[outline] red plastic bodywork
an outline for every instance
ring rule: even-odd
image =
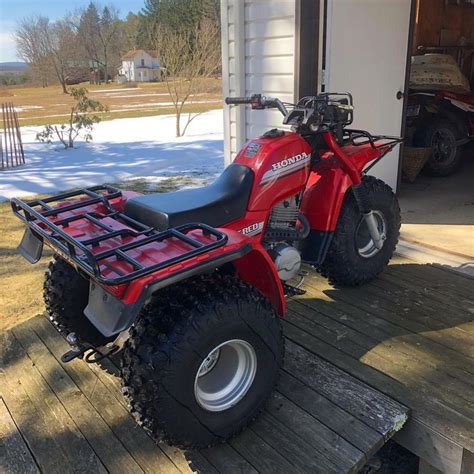
[[[378,158],[386,151],[383,147],[374,149],[370,144],[339,146],[328,131],[323,136],[329,151],[322,154],[321,160],[312,171],[310,167],[311,148],[301,136],[295,133],[286,133],[280,138],[258,138],[247,143],[237,156],[234,163],[247,166],[254,171],[254,181],[246,214],[238,221],[229,224],[225,227],[241,231],[254,224],[266,223],[272,208],[281,201],[303,191],[301,211],[308,219],[312,230],[331,231],[335,229],[343,199],[348,188],[361,182],[361,172],[368,163]],[[274,166],[296,157],[295,162],[277,169],[281,174],[270,175],[269,179],[264,178],[266,174],[274,170]],[[255,150],[259,150],[252,156],[247,156],[250,150]],[[298,158],[305,155],[303,159]]]
[[[438,104],[442,103],[444,101],[448,101],[456,107],[468,113],[467,120],[468,132],[471,137],[474,137],[474,93],[467,94],[465,93],[459,93],[443,90],[431,92],[417,92],[410,95],[408,99],[410,105],[414,105],[418,103],[417,95],[427,95],[433,97],[434,102]]]
[[[301,210],[308,220],[312,230],[325,231],[334,231],[338,220],[339,214],[346,192],[353,185],[361,183],[361,173],[367,164],[376,159],[386,151],[383,147],[376,149],[368,144],[355,146],[348,145],[341,148],[337,144],[331,134],[327,133],[324,137],[330,151],[325,152],[321,157],[321,161],[316,166],[309,178],[305,189],[301,206]]]
[[[248,205],[248,211],[270,211],[274,205],[288,197],[297,194],[304,188],[310,169],[311,148],[303,138],[294,133],[286,133],[278,138],[267,138],[263,137],[252,140],[238,153],[234,163],[246,166],[252,169],[254,173],[254,179]],[[250,150],[258,149],[254,156],[248,156]]]
[[[474,107],[474,94],[464,94],[448,91],[439,91],[436,93],[436,97],[442,99],[446,98],[458,101]]]
[[[205,253],[120,285],[102,285],[104,289],[120,300],[123,304],[130,305],[137,302],[144,289],[156,281],[165,280],[171,276],[198,266],[202,263],[236,252],[246,246],[250,247],[247,253],[233,262],[239,276],[258,290],[271,301],[278,314],[283,317],[285,309],[285,300],[282,287],[274,266],[268,254],[259,242],[231,229],[219,229],[227,235],[227,241],[225,245]],[[180,240],[171,238],[161,242],[153,242],[128,251],[128,255],[147,267],[172,258],[189,251],[189,247]],[[73,222],[63,229],[67,234],[80,242],[102,234],[102,230],[85,218]],[[100,267],[101,275],[105,278],[111,278],[132,272],[133,268],[130,263],[111,257],[101,261]],[[48,218],[53,224],[60,220],[77,215],[92,214],[106,214],[106,210],[101,203],[62,213],[59,217],[52,216]],[[114,237],[103,241],[90,249],[94,255],[144,237]],[[122,210],[126,200],[138,193],[123,192],[122,197],[110,200],[111,206],[118,211]],[[125,229],[126,225],[111,217],[104,217],[100,221],[114,230]],[[212,238],[197,230],[186,234],[205,244],[211,242]],[[58,206],[70,204],[70,200]],[[68,255],[62,255],[67,261]]]

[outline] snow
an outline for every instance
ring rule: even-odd
[[[125,88],[107,89],[96,89],[89,91],[92,93],[104,93],[114,92],[131,91],[135,91],[137,90],[136,86],[135,88]]]
[[[93,135],[94,140],[88,144],[78,139],[74,149],[66,149],[58,142],[51,145],[35,141],[36,134],[43,127],[21,127],[24,145],[26,166],[0,171],[0,201],[14,197],[24,197],[40,194],[49,194],[69,189],[105,183],[114,183],[136,178],[156,182],[171,176],[189,176],[197,178],[212,178],[220,174],[224,167],[223,144],[223,121],[222,110],[214,110],[196,117],[190,125],[185,137],[175,138],[175,117],[171,115],[104,121],[96,125]]]
[[[15,106],[15,110],[18,112],[27,111],[37,109],[43,109],[43,107],[41,106],[30,105],[27,105],[23,106]]]

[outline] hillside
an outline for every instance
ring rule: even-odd
[[[0,62],[0,73],[19,73],[23,72],[27,69],[28,65],[27,63],[23,62]]]

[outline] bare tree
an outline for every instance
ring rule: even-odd
[[[205,18],[194,28],[182,31],[177,31],[165,25],[159,26],[155,35],[155,48],[159,54],[161,64],[165,69],[162,74],[162,78],[166,83],[168,92],[174,108],[176,117],[176,136],[179,137],[185,134],[190,123],[199,113],[188,112],[183,127],[181,121],[185,105],[191,106],[197,94],[206,92],[209,83],[208,78],[213,76],[219,71],[221,64],[220,34],[218,25],[212,20]]]
[[[104,68],[105,83],[108,81],[108,70],[110,58],[113,54],[119,52],[117,41],[119,30],[119,22],[117,10],[105,6],[103,10],[100,18],[98,34],[100,42],[100,46],[102,53]]]
[[[64,93],[68,93],[66,86],[71,70],[74,66],[77,59],[77,50],[74,31],[70,27],[66,21],[61,20],[51,23],[48,18],[39,16],[23,20],[19,25],[15,35],[18,53],[27,62],[40,71],[43,77],[47,74],[54,74],[60,83]]]
[[[23,60],[29,64],[34,74],[39,77],[42,83],[43,87],[47,86],[49,75],[49,54],[46,42],[42,33],[47,27],[48,23],[48,19],[44,17],[31,17],[20,22],[16,31],[15,36],[16,45],[18,54]]]

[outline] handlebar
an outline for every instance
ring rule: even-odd
[[[225,99],[225,103],[228,105],[232,105],[249,104],[252,102],[252,98],[250,97],[228,97],[226,98]]]
[[[276,108],[285,116],[289,113],[283,103],[277,98],[267,97],[260,94],[255,94],[249,97],[227,97],[224,102],[229,105],[234,105],[251,104],[253,110],[254,109]]]

